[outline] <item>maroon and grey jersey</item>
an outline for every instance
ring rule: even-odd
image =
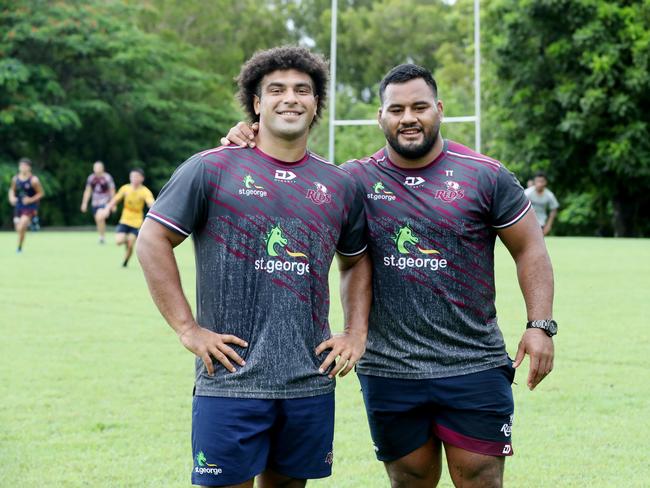
[[[508,360],[503,338],[497,323],[494,280],[494,249],[496,230],[515,224],[529,210],[530,204],[516,178],[498,162],[451,141],[445,141],[442,153],[426,167],[411,170],[399,168],[390,161],[384,148],[367,159],[347,162],[342,166],[352,174],[363,192],[368,223],[368,244],[373,263],[373,300],[370,317],[367,350],[357,367],[359,373],[378,376],[419,379],[451,376],[470,373],[506,364]]]
[[[98,207],[105,205],[111,200],[111,190],[115,189],[114,180],[110,174],[106,173],[100,176],[98,176],[93,173],[89,175],[86,182],[86,186],[90,186],[92,190],[91,206]]]
[[[193,235],[196,258],[197,282],[197,322],[203,327],[222,334],[232,334],[249,342],[247,348],[231,345],[247,364],[232,374],[216,362],[214,378],[209,376],[201,360],[196,359],[196,394],[201,395],[258,398],[285,398],[314,396],[332,391],[335,383],[317,370],[327,354],[316,356],[315,347],[330,336],[328,274],[335,250],[344,255],[355,255],[364,252],[366,225],[363,201],[350,174],[310,153],[295,163],[285,163],[254,149],[224,146],[195,155],[179,167],[165,186],[147,216],[183,236]]]

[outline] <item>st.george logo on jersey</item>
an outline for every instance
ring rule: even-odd
[[[332,201],[332,196],[328,189],[322,184],[318,182],[314,182],[315,188],[307,190],[305,197],[317,205],[321,205]]]
[[[444,182],[446,189],[440,189],[435,192],[434,198],[439,199],[447,203],[453,202],[455,200],[464,198],[464,192],[459,183],[451,180],[448,180]]]

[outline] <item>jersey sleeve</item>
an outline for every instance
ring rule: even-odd
[[[553,193],[549,190],[548,189],[549,195],[549,209],[552,210],[559,208],[559,203],[557,199]]]
[[[516,223],[524,216],[531,206],[531,202],[525,194],[523,189],[513,173],[502,166],[499,169],[493,190],[491,206],[490,211],[491,225],[495,228],[499,229],[508,227]]]
[[[150,207],[152,206],[155,200],[153,193],[147,187],[146,192],[145,199],[145,203]]]
[[[85,185],[86,187],[91,186],[91,183],[93,175],[92,174],[87,177]]]
[[[349,177],[350,190],[353,195],[348,213],[343,224],[340,237],[336,247],[338,253],[344,256],[354,256],[363,253],[367,247],[367,224],[364,206],[363,195],[353,178]]]
[[[124,197],[129,186],[130,185],[126,184],[120,187],[116,195],[115,196],[117,202],[121,201]]]
[[[153,205],[147,214],[147,218],[151,218],[173,231],[185,236],[189,235],[204,224],[207,213],[207,200],[204,185],[204,167],[200,155],[191,158],[178,167],[169,180],[163,187]]]
[[[106,176],[108,183],[109,189],[115,189],[115,184],[113,179],[111,175],[110,174],[106,174]]]

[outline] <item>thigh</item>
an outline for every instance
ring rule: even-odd
[[[503,478],[505,461],[505,457],[501,456],[492,456],[468,451],[447,443],[445,443],[445,452],[450,476],[456,487],[471,488],[501,488],[503,485]]]
[[[27,212],[24,212],[20,217],[18,226],[22,229],[27,229],[29,226],[31,222],[32,218],[32,214]]]
[[[511,365],[507,365],[471,374],[435,380],[433,390],[439,407],[436,413],[433,427],[435,435],[446,444],[471,452],[489,456],[509,456],[513,454],[511,438],[511,432],[514,413],[514,405],[511,384],[514,377],[514,370]]]
[[[116,244],[120,245],[125,243],[127,238],[127,234],[124,232],[120,231],[120,229],[117,229],[117,231],[115,235],[115,240]]]
[[[305,479],[297,479],[282,475],[270,469],[268,469],[256,478],[256,486],[259,488],[302,488],[306,486],[307,480]]]
[[[335,407],[334,392],[312,397],[279,400],[278,417],[273,429],[272,441],[268,467],[276,473],[295,480],[301,480],[323,478],[331,475],[333,460],[334,411]]]
[[[371,434],[377,459],[388,462],[400,459],[424,445],[431,438],[432,416],[433,407],[429,402],[425,386],[428,380],[407,380],[391,378],[385,378],[358,374],[361,386]]]
[[[385,466],[392,488],[430,488],[435,487],[440,479],[442,469],[441,452],[441,443],[437,438],[430,437],[425,444],[403,457],[393,461],[385,462]]]
[[[96,222],[102,222],[106,220],[106,217],[103,212],[100,212],[100,210],[104,209],[106,205],[103,205],[99,206],[92,206],[92,213]]]
[[[265,470],[270,449],[270,432],[275,420],[275,400],[270,400],[195,396],[193,400],[192,423],[192,447],[194,464],[192,472],[192,483],[205,486],[225,486],[236,485],[247,482]]]

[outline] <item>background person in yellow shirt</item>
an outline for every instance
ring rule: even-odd
[[[102,212],[102,218],[107,218],[121,200],[124,200],[124,206],[118,226],[116,228],[116,245],[126,245],[125,258],[123,262],[123,267],[126,267],[131,256],[138,232],[144,220],[144,206],[151,207],[154,202],[154,197],[151,191],[143,184],[145,176],[143,170],[139,168],[134,168],[129,174],[130,183],[122,186],[106,206],[97,213]]]

